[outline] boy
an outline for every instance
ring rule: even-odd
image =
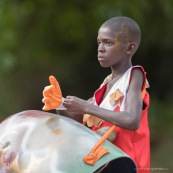
[[[112,74],[108,76],[100,87],[94,94],[92,101],[93,104],[79,98],[72,96],[67,96],[64,101],[63,106],[68,109],[59,113],[80,121],[82,121],[83,115],[85,113],[83,121],[95,131],[101,128],[109,126],[116,125],[116,138],[113,142],[113,144],[120,148],[132,158],[135,162],[139,173],[143,172],[148,173],[150,166],[150,148],[149,139],[148,116],[149,96],[145,89],[147,84],[146,81],[146,75],[144,69],[140,66],[132,66],[131,60],[139,46],[141,38],[141,32],[137,23],[133,20],[127,17],[120,16],[112,18],[103,23],[98,32],[98,60],[101,66],[105,68],[111,67]],[[47,105],[52,104],[48,101],[51,96],[44,95],[43,102]],[[56,108],[50,106],[50,110]]]

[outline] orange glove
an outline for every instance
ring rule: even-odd
[[[47,111],[49,110],[58,108],[62,103],[62,93],[58,82],[54,76],[49,76],[49,80],[51,85],[45,87],[43,91],[43,96],[44,98],[42,100],[45,105],[44,106],[42,109]]]

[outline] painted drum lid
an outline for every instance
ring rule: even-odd
[[[100,136],[81,124],[69,118],[60,115],[34,110],[30,110],[28,111],[21,112],[11,116],[5,120],[0,125],[0,173],[94,173],[98,172],[107,173],[136,173],[136,166],[132,159],[121,150],[108,141],[106,140],[103,147],[109,150],[111,154],[107,154],[98,160],[96,164],[92,166],[83,162],[83,157],[88,154],[100,138]]]

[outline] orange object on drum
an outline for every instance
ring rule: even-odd
[[[62,103],[62,94],[59,83],[58,82],[54,76],[50,76],[49,79],[51,85],[45,87],[43,91],[43,98],[44,96],[43,100],[42,100],[45,105],[44,104],[43,110],[49,111],[47,110],[55,109],[61,105]]]

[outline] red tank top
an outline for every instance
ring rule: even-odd
[[[148,92],[145,91],[145,95],[143,97],[144,110],[142,110],[142,115],[140,123],[140,127],[135,131],[128,130],[118,127],[116,127],[116,138],[114,142],[112,143],[115,145],[126,153],[135,161],[137,168],[137,172],[140,173],[149,173],[150,171],[150,136],[148,124],[148,114],[149,100],[149,96]],[[102,97],[106,88],[107,84],[106,84],[98,90],[95,94],[95,98],[97,101],[98,106],[101,103]],[[104,121],[103,122],[99,128],[106,126],[112,126],[112,124],[108,122]],[[146,74],[143,68],[141,66],[141,69],[144,75],[144,80],[145,82],[146,80]],[[115,109],[115,111],[120,111],[120,107],[118,105]],[[92,128],[94,131],[98,129],[94,125]],[[146,83],[144,82],[143,89],[144,90],[146,89],[144,88]]]

